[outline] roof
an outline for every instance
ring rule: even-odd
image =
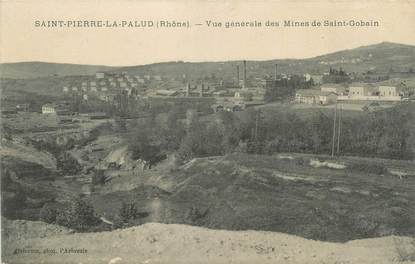
[[[320,90],[310,89],[299,89],[301,90],[297,90],[296,94],[299,94],[303,96],[326,96],[330,94],[337,95],[333,92],[325,92]]]
[[[104,117],[108,116],[107,113],[103,112],[94,112],[90,113],[86,113],[85,115],[91,117]]]
[[[173,90],[157,90],[156,93],[160,95],[172,96],[173,95],[177,94],[177,91]]]
[[[374,85],[370,83],[366,83],[356,82],[357,83],[352,83],[348,86],[351,87],[363,87],[368,88],[372,88],[376,87]]]
[[[400,90],[400,88],[394,85],[380,85],[379,88],[395,88],[396,90]]]
[[[56,105],[51,103],[47,103],[43,105],[41,106],[43,107],[56,107]]]
[[[322,83],[321,88],[344,88],[342,89],[347,88],[343,85],[334,83],[325,83],[327,84],[323,84]]]

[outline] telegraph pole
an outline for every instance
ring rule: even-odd
[[[342,104],[340,104],[339,109],[338,127],[337,144],[337,155],[341,154],[340,153],[340,140],[341,130],[341,126],[342,110]]]
[[[333,128],[332,145],[331,155],[332,157],[334,156],[335,148],[336,133],[336,129],[337,113],[337,102],[336,102],[334,115]]]
[[[259,113],[258,111],[256,115],[255,130],[255,141],[257,141],[258,126],[258,123]]]

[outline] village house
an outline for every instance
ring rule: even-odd
[[[357,85],[353,84],[349,88],[349,92],[347,96],[339,96],[338,100],[365,101],[401,101],[401,96],[399,91],[397,87],[391,86],[376,86],[368,84],[361,84]]]
[[[178,95],[178,92],[174,90],[165,90],[161,89],[156,91],[156,95],[161,96],[174,96]]]
[[[103,72],[97,72],[95,76],[97,80],[98,79],[102,79],[105,78],[105,73]]]
[[[321,92],[321,95],[320,93],[318,103],[322,105],[332,104],[336,103],[337,99],[337,94],[332,92]]]
[[[66,102],[62,103],[57,103],[59,104],[53,103],[47,103],[43,105],[42,106],[42,114],[52,114],[63,115],[67,115],[71,114],[71,111],[69,109],[69,104]]]
[[[297,103],[311,104],[315,104],[316,102],[316,98],[319,94],[321,92],[317,90],[301,89],[296,92],[295,99],[294,101]]]
[[[379,86],[379,95],[382,96],[400,96],[399,90],[394,86]]]
[[[322,92],[331,92],[341,96],[343,95],[347,95],[347,89],[343,85],[335,84],[325,84],[320,87],[320,88]]]
[[[296,93],[294,101],[297,103],[312,104],[318,104],[323,105],[332,104],[336,102],[337,100],[337,94],[333,92],[329,91],[323,91],[311,89],[301,89],[296,92]]]
[[[360,85],[362,86],[350,86],[349,89],[349,97],[360,97],[371,96],[375,93],[373,89],[371,89],[371,87],[364,85]]]
[[[48,103],[43,105],[42,106],[42,114],[49,114],[56,113],[56,105]]]

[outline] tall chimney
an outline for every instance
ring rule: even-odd
[[[278,76],[278,64],[275,64],[275,80],[277,80]]]
[[[236,84],[239,88],[240,77],[239,70],[239,65],[237,65],[236,68],[237,73],[236,80]]]
[[[246,72],[246,60],[244,60],[243,63],[244,70],[243,75],[243,88],[246,88],[246,77],[247,79]]]
[[[200,89],[200,97],[203,97],[204,88],[204,84],[202,82]]]
[[[189,97],[190,95],[190,83],[187,83],[186,88],[186,97]]]

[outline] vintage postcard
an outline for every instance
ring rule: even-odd
[[[0,0],[0,85],[1,263],[90,264],[156,263],[251,264],[364,264],[415,263],[415,0],[312,0],[201,1],[61,0]]]

